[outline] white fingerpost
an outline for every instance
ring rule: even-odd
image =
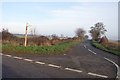
[[[28,23],[26,23],[26,27],[25,34],[25,44],[24,44],[26,48],[27,42],[27,33],[28,27]]]

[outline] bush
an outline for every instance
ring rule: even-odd
[[[43,36],[33,36],[35,37],[28,38],[28,45],[33,46],[50,46],[51,44],[50,45],[50,41],[47,37]]]

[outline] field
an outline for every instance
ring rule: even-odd
[[[120,48],[120,42],[110,41],[108,43],[106,47],[99,43],[95,41],[92,42],[93,46],[95,46],[95,47],[108,52],[116,55],[120,56],[120,51],[119,46]]]
[[[10,44],[4,44],[2,45],[2,49],[3,53],[28,53],[43,54],[63,54],[67,51],[68,51],[73,47],[79,43],[78,41],[74,41],[70,42],[63,42],[55,45],[49,46],[30,46],[24,47],[23,45],[19,46],[14,46]]]

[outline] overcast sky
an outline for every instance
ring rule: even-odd
[[[103,22],[105,25],[105,27],[107,30],[106,34],[108,38],[114,40],[118,39],[118,3],[116,2],[3,2],[2,5],[2,12],[1,10],[2,16],[2,25],[4,28],[8,28],[11,33],[20,33],[24,34],[25,33],[25,29],[26,23],[27,22],[32,26],[30,27],[28,32],[30,33],[30,29],[36,28],[36,33],[39,34],[46,35],[55,34],[60,35],[62,34],[66,36],[74,36],[76,28],[80,28],[79,27],[84,29],[88,32],[88,31],[92,25],[93,27],[95,23],[99,22]],[[88,34],[90,33],[86,33]]]

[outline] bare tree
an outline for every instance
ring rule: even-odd
[[[33,37],[34,36],[36,35],[36,28],[31,28],[30,33]]]
[[[3,27],[2,32],[9,32],[8,29],[4,29]]]
[[[51,35],[52,39],[59,39],[59,37],[55,34],[53,34]]]
[[[33,34],[35,37],[36,33],[36,28],[34,28]]]
[[[77,37],[82,38],[84,38],[84,36],[86,32],[85,30],[81,28],[77,28],[75,32]]]
[[[31,28],[30,33],[33,37],[33,30]]]
[[[62,33],[60,37],[62,38],[60,39],[64,39],[64,35]]]
[[[88,35],[85,35],[85,36],[86,41],[89,37]]]
[[[99,37],[100,39],[102,35],[104,35],[107,30],[105,29],[105,25],[101,22],[99,22],[95,24],[93,28],[92,26],[91,29],[89,32],[91,33],[92,39],[97,41],[98,39],[99,41]]]

